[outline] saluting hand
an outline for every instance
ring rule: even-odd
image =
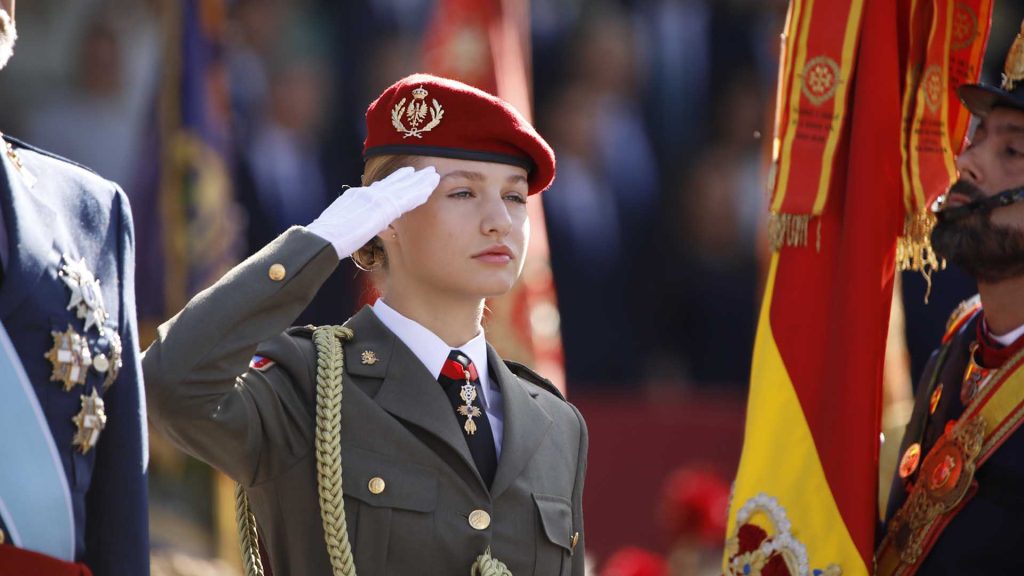
[[[308,230],[331,242],[341,260],[360,248],[373,237],[385,229],[398,217],[426,202],[441,179],[433,165],[419,170],[409,167],[400,168],[385,178],[363,187],[349,188],[329,205],[316,220],[307,226]]]

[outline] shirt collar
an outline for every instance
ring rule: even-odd
[[[380,298],[371,307],[377,318],[404,343],[423,364],[436,380],[439,375],[444,363],[453,349],[429,329],[393,309]],[[466,343],[456,348],[468,356],[477,369],[483,394],[482,404],[486,409],[488,391],[490,384],[486,340],[482,327],[478,334]]]
[[[1024,325],[1020,326],[1004,335],[996,335],[991,332],[986,323],[985,327],[989,337],[1001,346],[1008,347],[1013,344],[1022,336],[1024,336]]]

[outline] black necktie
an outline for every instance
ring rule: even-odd
[[[486,485],[490,486],[493,481],[497,466],[497,456],[494,438],[490,423],[482,407],[479,376],[471,360],[459,350],[453,350],[444,364],[438,379],[454,408],[456,418],[465,437],[471,454],[478,470]]]

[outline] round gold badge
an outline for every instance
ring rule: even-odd
[[[899,476],[904,479],[913,474],[917,469],[920,458],[921,447],[919,443],[914,443],[905,451],[899,466]]]

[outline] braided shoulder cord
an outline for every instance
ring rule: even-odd
[[[236,517],[239,533],[244,572],[247,576],[264,576],[264,571],[259,553],[259,547],[255,519],[248,502],[248,498],[241,484],[236,484],[235,496],[236,500]]]
[[[326,544],[334,576],[355,576],[356,572],[347,530],[342,487],[342,465],[340,447],[340,434],[342,391],[342,378],[344,363],[342,341],[351,339],[354,335],[350,329],[340,326],[326,326],[316,329],[312,338],[317,350],[316,451],[318,490]]]
[[[327,549],[334,576],[356,576],[347,529],[342,488],[340,437],[342,378],[344,359],[341,341],[352,338],[352,331],[342,326],[325,326],[315,330],[313,340],[317,350],[316,444],[317,482]],[[264,571],[259,554],[256,523],[243,487],[236,485],[236,512],[245,576],[263,576]]]
[[[313,339],[317,351],[316,430],[315,444],[317,465],[317,483],[326,544],[334,576],[357,576],[348,535],[343,496],[340,442],[342,379],[344,360],[342,342],[353,338],[353,332],[344,326],[324,326],[314,330]],[[246,576],[262,576],[264,572],[259,555],[255,519],[250,509],[244,489],[239,485],[236,490],[236,512]],[[500,561],[492,557],[489,548],[471,566],[471,576],[513,576],[510,570]]]

